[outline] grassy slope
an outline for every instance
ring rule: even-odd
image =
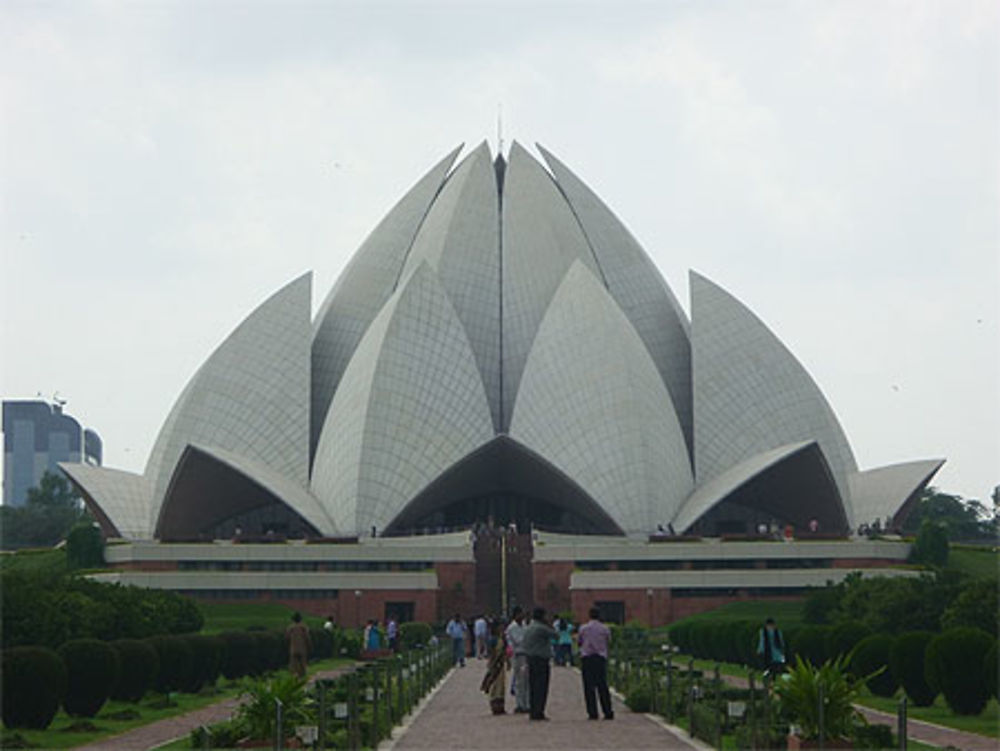
[[[685,622],[717,620],[757,620],[762,622],[768,617],[773,617],[780,626],[786,626],[799,625],[802,621],[802,613],[803,603],[799,601],[782,601],[776,602],[754,601],[743,601],[729,603],[707,612],[690,616],[677,622]]]
[[[217,633],[229,630],[245,630],[250,627],[262,627],[270,629],[283,629],[290,624],[294,609],[278,603],[199,603],[199,607],[205,619],[202,631],[206,633]],[[324,619],[304,614],[303,619],[308,626],[322,626]]]
[[[983,547],[961,546],[954,546],[950,549],[947,567],[948,569],[962,572],[972,576],[996,579],[1000,578],[1000,551]]]

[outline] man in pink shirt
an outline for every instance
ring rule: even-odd
[[[583,686],[588,718],[592,720],[598,720],[597,699],[599,697],[601,709],[606,720],[611,720],[614,716],[607,680],[607,669],[608,649],[611,635],[609,630],[600,620],[600,610],[593,606],[589,612],[590,620],[579,629],[578,640],[581,655]]]

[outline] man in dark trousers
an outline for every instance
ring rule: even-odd
[[[588,719],[598,720],[597,699],[606,720],[612,720],[614,715],[607,680],[607,669],[608,651],[611,635],[610,630],[600,620],[600,610],[596,607],[592,607],[589,612],[590,620],[580,628],[578,636],[581,658],[583,687]]]
[[[556,631],[545,620],[545,609],[535,608],[532,614],[532,619],[525,630],[522,643],[522,650],[527,657],[529,690],[530,720],[548,720],[544,713],[548,693],[551,665],[552,641],[556,636]]]

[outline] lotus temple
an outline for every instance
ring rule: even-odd
[[[459,159],[461,146],[436,164],[394,205],[353,256],[313,318],[310,274],[291,280],[245,318],[193,375],[164,421],[142,474],[76,464],[61,465],[108,537],[108,580],[177,590],[215,600],[272,599],[352,623],[388,614],[434,622],[456,610],[499,610],[517,602],[582,611],[599,601],[612,616],[661,624],[732,599],[793,597],[851,573],[899,575],[909,546],[889,536],[859,537],[854,531],[869,524],[891,533],[944,462],[937,458],[862,470],[830,404],[810,375],[761,320],[720,284],[691,271],[689,317],[639,242],[585,183],[540,145],[541,162],[519,144],[494,156],[485,142]]]

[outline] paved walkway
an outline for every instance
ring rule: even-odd
[[[395,741],[382,744],[379,749],[513,749],[520,751],[543,749],[677,749],[685,751],[704,748],[703,744],[692,744],[683,733],[677,734],[642,714],[633,713],[615,699],[615,720],[589,721],[586,716],[580,674],[577,670],[554,666],[546,714],[551,718],[545,722],[528,721],[527,715],[512,714],[514,702],[508,691],[507,715],[491,715],[486,695],[478,690],[485,671],[485,661],[469,660],[466,668],[453,670],[423,709]]]
[[[186,736],[195,728],[227,720],[239,704],[238,698],[231,698],[206,706],[201,709],[161,720],[142,726],[118,735],[101,739],[85,746],[78,747],[75,751],[147,751],[179,737]],[[344,672],[348,668],[341,668],[333,670],[320,671],[310,676],[310,682],[323,678],[332,678]]]
[[[919,720],[909,717],[907,721],[907,735],[910,740],[915,740],[939,748],[953,748],[962,751],[996,751],[1000,746],[1000,741],[984,735],[963,731]],[[855,708],[871,723],[889,725],[895,734],[898,718],[893,714],[870,708],[860,704],[854,704]],[[722,679],[731,685],[745,688],[749,685],[746,679],[735,676],[723,675]]]

